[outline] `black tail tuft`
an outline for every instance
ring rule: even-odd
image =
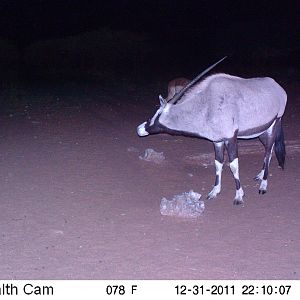
[[[276,134],[275,145],[275,152],[279,165],[283,170],[284,168],[285,158],[286,152],[285,150],[284,135],[281,120],[279,120],[278,126]]]

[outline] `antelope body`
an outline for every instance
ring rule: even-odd
[[[168,83],[168,95],[166,99],[168,101],[171,99],[179,92],[185,87],[189,84],[190,80],[182,77],[178,78],[176,78],[172,80]]]
[[[138,126],[137,131],[139,136],[161,133],[176,134],[205,138],[213,142],[215,151],[215,160],[216,174],[214,187],[208,195],[209,200],[214,198],[221,192],[221,178],[224,161],[224,150],[227,150],[230,168],[234,177],[236,188],[234,204],[239,204],[243,203],[244,192],[240,183],[239,172],[237,138],[248,139],[258,137],[265,148],[265,153],[262,171],[254,178],[261,181],[259,191],[263,195],[267,190],[267,181],[269,166],[274,146],[279,165],[283,168],[285,159],[285,147],[281,119],[284,113],[287,100],[287,95],[283,88],[270,77],[246,79],[225,74],[216,74],[208,77],[206,79],[188,86],[168,102],[160,96],[160,107],[152,118]]]

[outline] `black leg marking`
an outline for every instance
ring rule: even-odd
[[[234,137],[226,141],[225,143],[227,150],[230,164],[230,168],[234,177],[236,188],[236,195],[234,201],[234,205],[242,204],[244,202],[243,199],[244,193],[240,183],[239,174],[238,154],[237,135],[235,133]]]
[[[267,186],[268,182],[267,181],[269,170],[270,162],[272,157],[272,153],[275,142],[276,134],[276,129],[278,128],[277,124],[278,120],[276,120],[275,123],[270,126],[268,130],[263,133],[259,138],[263,145],[264,145],[265,149],[264,161],[262,171],[254,178],[261,181],[261,182],[259,190],[259,194],[265,194],[267,191]]]
[[[239,190],[241,186],[240,184],[240,180],[236,179],[235,178],[236,190]]]
[[[215,162],[216,172],[215,183],[213,188],[206,198],[211,199],[215,198],[220,192],[221,190],[221,179],[222,171],[224,160],[224,151],[225,147],[224,146],[224,142],[216,142],[214,143],[215,155]]]
[[[215,157],[215,159],[219,162],[223,164],[224,162],[224,151],[225,147],[224,146],[224,142],[216,142],[218,143],[214,143]]]
[[[216,186],[220,184],[220,176],[218,175],[216,175],[215,182],[214,186]]]

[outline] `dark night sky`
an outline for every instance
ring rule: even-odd
[[[254,63],[258,66],[264,61],[273,66],[285,65],[300,69],[300,29],[299,22],[300,16],[299,1],[270,1],[266,0],[242,1],[191,0],[187,1],[163,0],[121,0],[117,1],[49,0],[1,0],[0,5],[0,38],[7,40],[15,46],[16,68],[27,68],[26,73],[35,69],[48,70],[48,66],[69,69],[72,75],[77,67],[81,77],[83,68],[118,70],[121,66],[126,71],[140,68],[139,72],[146,70],[168,69],[172,73],[171,66],[174,71],[195,73],[208,63],[227,55],[233,59],[227,61],[249,66]],[[7,46],[0,51],[0,63],[8,62],[7,55],[11,48]],[[67,37],[78,35],[90,31],[89,40],[72,39],[68,41]],[[36,42],[52,40],[52,47],[38,46]],[[145,41],[139,44],[139,38],[135,38],[135,34]],[[62,41],[54,42],[58,38],[67,38]],[[5,64],[11,68],[10,62]],[[98,35],[92,35],[96,30]],[[71,44],[73,48],[67,48]]]
[[[189,37],[194,33],[213,34],[216,28],[233,26],[242,22],[248,22],[263,24],[270,27],[271,34],[274,38],[279,37],[284,39],[280,34],[290,34],[293,38],[299,16],[297,1],[268,1],[264,0],[258,1],[209,1],[205,0],[191,1],[176,1],[172,0],[150,1],[143,0],[137,1],[129,1],[123,0],[111,1],[53,0],[28,0],[24,1],[2,0],[0,4],[1,17],[0,22],[0,35],[20,43],[26,43],[40,39],[44,39],[52,37],[60,37],[81,32],[93,30],[103,27],[109,27],[115,29],[123,29],[148,33],[156,37],[164,39],[168,36],[180,36]],[[256,28],[247,28],[251,33],[255,32]]]

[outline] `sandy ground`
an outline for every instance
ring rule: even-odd
[[[272,160],[267,195],[258,195],[258,183],[252,180],[262,167],[263,149],[257,140],[240,142],[240,175],[246,195],[244,206],[233,206],[234,183],[228,167],[224,171],[222,192],[217,199],[211,201],[205,200],[205,210],[202,216],[196,220],[162,216],[159,209],[160,199],[191,190],[202,193],[204,200],[214,181],[213,146],[209,141],[163,135],[140,138],[136,135],[136,126],[150,116],[156,109],[156,92],[146,86],[133,88],[125,92],[117,91],[105,92],[99,87],[89,86],[86,93],[79,94],[67,89],[62,93],[45,89],[40,93],[28,92],[22,96],[27,100],[40,98],[38,102],[45,105],[30,105],[20,110],[0,114],[0,172],[1,188],[0,215],[1,233],[0,256],[0,279],[300,279],[300,242],[299,238],[300,220],[300,179],[299,175],[300,157],[300,86],[296,84],[284,85],[290,97],[284,120],[287,150],[286,167],[284,171],[278,168],[276,159]],[[166,159],[160,165],[138,159],[148,147],[164,153]]]

